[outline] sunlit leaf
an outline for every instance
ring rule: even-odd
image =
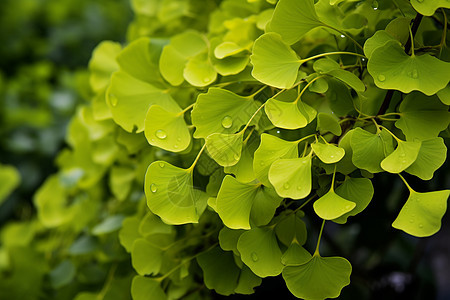
[[[311,121],[308,112],[312,111],[312,115],[316,113],[314,109],[305,103],[301,101],[295,102],[287,102],[281,101],[271,98],[266,102],[265,107],[265,111],[267,115],[270,120],[276,127],[288,129],[296,129],[304,127]]]
[[[201,53],[190,59],[187,63],[183,71],[183,75],[187,82],[194,86],[199,87],[203,87],[208,85],[214,82],[217,77],[217,73],[214,68],[209,59],[207,51],[206,53]]]
[[[241,153],[241,157],[238,163],[232,166],[224,168],[225,173],[231,173],[235,175],[236,179],[243,183],[247,183],[252,181],[256,179],[253,170],[253,159],[252,154],[247,145],[245,145]]]
[[[145,191],[148,206],[152,212],[159,216],[166,222],[170,224],[174,224],[197,223],[199,218],[206,206],[207,197],[206,193],[194,188],[192,178],[192,172],[188,169],[181,169],[163,161],[155,161],[148,167],[145,178]]]
[[[313,256],[307,263],[297,266],[289,266],[284,269],[282,274],[288,288],[296,297],[304,299],[318,299],[335,298],[339,296],[342,289],[344,287],[350,283],[350,276],[352,269],[351,265],[345,258],[337,257],[327,257]]]
[[[342,224],[346,223],[348,217],[354,216],[363,211],[368,205],[372,199],[374,193],[374,189],[370,179],[364,178],[353,178],[347,177],[343,184],[336,188],[336,194],[337,194],[345,199],[352,201],[356,204],[355,208],[336,219],[332,220],[337,223]]]
[[[300,199],[304,198],[310,194],[312,186],[311,166],[312,156],[307,156],[302,158],[281,159],[276,160],[270,167],[268,177],[278,194],[282,197],[296,199]]]
[[[337,136],[339,136],[342,134],[342,130],[340,125],[337,119],[330,114],[326,113],[319,113],[317,116],[317,129],[322,133],[330,132]]]
[[[450,64],[428,54],[408,56],[404,51],[397,41],[391,41],[373,50],[372,55],[367,65],[368,71],[374,79],[375,84],[380,88],[385,89],[395,89],[405,93],[409,93],[414,90],[420,91],[427,95],[432,95],[445,87],[450,80]]]
[[[227,167],[228,166],[232,166],[237,164],[241,157],[241,153],[243,144],[243,133],[231,134],[216,133],[209,135],[206,139],[206,148],[209,154],[219,165]]]
[[[89,80],[91,88],[95,91],[98,92],[105,88],[108,84],[112,73],[120,68],[116,60],[116,56],[119,54],[122,49],[121,44],[109,41],[103,41],[97,46],[93,52],[91,60],[89,62],[89,67],[90,75]]]
[[[383,46],[389,42],[394,41],[395,41],[395,38],[389,34],[389,33],[384,30],[377,30],[374,35],[366,40],[364,44],[364,53],[366,57],[370,60],[373,52],[376,49]],[[400,44],[399,41],[398,44]]]
[[[255,41],[251,57],[251,61],[254,67],[252,73],[255,78],[263,83],[279,88],[291,88],[295,83],[301,63],[300,59],[294,51],[282,40],[280,35],[276,33],[266,33],[260,37]]]
[[[343,158],[345,154],[345,150],[344,149],[331,144],[325,143],[316,142],[316,143],[311,144],[311,146],[314,152],[319,158],[319,159],[325,163],[329,164],[337,162]]]
[[[265,225],[270,222],[274,214],[282,199],[276,195],[272,189],[261,186],[261,184],[247,184],[241,183],[228,174],[224,179],[216,201],[216,210],[222,220],[226,226],[232,229],[250,229],[251,222],[259,226]]]
[[[134,300],[143,300],[148,299],[149,295],[151,295],[152,299],[157,300],[166,300],[168,299],[158,281],[148,277],[138,276],[134,276],[131,287],[131,294]]]
[[[236,255],[240,255],[239,254],[237,247],[237,243],[239,238],[243,232],[246,232],[243,230],[237,230],[229,229],[229,228],[225,226],[220,230],[219,235],[219,243],[221,248],[226,251],[234,251],[232,252]]]
[[[348,200],[340,196],[332,189],[317,200],[313,203],[314,210],[319,217],[325,220],[332,220],[340,217],[354,209],[356,207],[356,203]]]
[[[163,255],[163,251],[155,246],[147,240],[141,238],[136,240],[133,244],[131,254],[133,268],[135,269],[138,274],[143,276],[146,275],[157,274],[160,270],[162,265]],[[149,259],[150,256],[153,259]]]
[[[392,225],[393,227],[404,231],[409,234],[419,237],[423,237],[430,236],[438,232],[441,227],[441,220],[446,211],[447,205],[447,201],[450,195],[450,190],[444,190],[425,193],[421,193],[410,190],[410,194],[407,201]]]
[[[270,29],[280,34],[284,40],[289,44],[293,44],[299,40],[304,35],[316,27],[324,25],[319,19],[315,11],[313,0],[295,1],[297,0],[280,0],[277,5],[273,14],[273,17],[270,23]]]
[[[442,7],[445,8],[450,8],[450,4],[448,0],[432,0],[434,1],[426,0],[411,0],[411,3],[414,8],[417,12],[426,16],[432,16],[438,8]]]
[[[210,88],[207,93],[199,95],[196,103],[192,111],[192,122],[196,129],[194,133],[194,138],[205,138],[213,133],[234,133],[247,123],[259,106],[251,97],[244,97],[227,90],[215,88]],[[253,120],[258,121],[258,116]]]
[[[242,234],[239,239],[237,246],[239,252],[240,252],[242,261],[257,275],[261,277],[276,276],[280,274],[284,267],[281,261],[282,253],[278,245],[274,231],[269,229],[259,228],[254,228]]]
[[[288,266],[292,266],[301,265],[307,263],[312,257],[310,253],[300,245],[298,243],[294,242],[293,242],[284,253],[281,259],[283,265]]]
[[[255,175],[259,181],[263,184],[267,186],[271,186],[268,176],[269,169],[273,162],[279,159],[286,158],[286,159],[298,157],[298,145],[296,142],[292,142],[286,141],[272,135],[263,133],[261,136],[261,142],[258,148],[255,152],[254,156],[253,167]]]
[[[183,113],[179,112],[168,111],[158,105],[152,105],[148,111],[147,114],[144,125],[144,131],[146,139],[151,145],[156,146],[168,151],[177,152],[185,150],[189,145],[191,141],[190,133],[185,122]]]
[[[393,173],[400,173],[412,164],[416,159],[418,154],[421,147],[421,142],[410,142],[398,141],[397,148],[390,154],[381,162],[381,167],[386,171]]]

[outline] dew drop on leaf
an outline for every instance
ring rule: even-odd
[[[179,136],[177,139],[178,142],[181,142],[181,138]]]
[[[340,36],[341,38],[345,38],[345,35],[341,34]]]
[[[157,185],[153,183],[154,184],[151,184],[150,188],[153,193],[156,193],[157,191]]]
[[[302,190],[302,186],[298,186],[297,189],[297,190],[301,191],[299,190]]]
[[[423,224],[419,224],[419,226],[418,224],[419,228],[423,228]]]
[[[289,183],[285,183],[283,186],[284,189],[289,189],[290,186]]]
[[[178,144],[175,144],[174,147],[176,149],[179,147]]]
[[[162,162],[159,163],[160,168],[164,168],[165,164]]]
[[[266,165],[265,164],[265,162],[261,161],[260,164],[262,166]]]
[[[253,260],[254,262],[258,261],[258,257],[256,253],[257,252],[252,252],[251,255],[252,262]]]
[[[381,74],[379,75],[378,76],[378,80],[382,82],[386,80],[386,79],[385,75]]]
[[[227,115],[227,116],[224,117],[221,122],[222,126],[227,129],[231,127],[233,123],[233,121],[231,117]]]
[[[379,5],[377,0],[373,0],[371,5],[374,10],[377,10]]]
[[[113,94],[110,94],[109,97],[111,105],[115,107],[117,105],[118,101],[117,97]]]
[[[411,73],[411,77],[414,79],[417,79],[418,77],[418,71],[415,69],[413,69]]]
[[[164,139],[168,136],[167,135],[165,131],[160,129],[161,130],[157,130],[155,133],[156,137],[160,139]]]
[[[410,223],[414,223],[414,219],[410,219],[409,221]]]

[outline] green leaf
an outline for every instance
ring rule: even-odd
[[[194,188],[193,183],[192,174],[190,169],[181,169],[163,161],[155,161],[148,167],[145,178],[145,192],[147,199],[147,204],[151,211],[162,218],[165,223],[172,224],[176,224],[197,223],[200,216],[206,207],[207,197],[206,193]]]
[[[317,131],[318,129],[322,133],[330,132],[337,136],[339,136],[342,134],[342,130],[340,125],[337,119],[330,114],[328,113],[319,113],[317,116]]]
[[[450,190],[445,190],[423,193],[416,192],[410,189],[410,194],[407,201],[392,225],[393,227],[404,231],[409,234],[419,237],[425,237],[430,236],[438,232],[441,226],[441,220],[446,211],[447,205],[447,200],[450,195]]]
[[[227,41],[225,41],[215,47],[214,52],[215,57],[219,59],[223,59],[223,58],[237,54],[245,50],[245,49],[233,42]]]
[[[373,78],[375,83],[379,88],[399,90],[404,93],[409,93],[414,90],[418,90],[429,96],[434,94],[445,87],[450,80],[450,63],[442,61],[428,54],[424,54],[420,56],[415,55],[411,56],[407,55],[397,41],[391,41],[373,50],[372,55],[367,65],[368,71]]]
[[[306,197],[310,194],[312,186],[311,166],[312,158],[310,155],[302,158],[284,159],[276,160],[270,167],[268,175],[270,182],[274,187],[278,195],[285,198],[302,199]]]
[[[288,248],[283,255],[281,259],[283,265],[287,266],[291,266],[302,265],[306,263],[311,260],[312,257],[310,253],[296,242],[293,242]]]
[[[209,59],[207,51],[197,55],[189,60],[185,67],[183,71],[183,75],[187,82],[194,86],[199,87],[203,87],[208,85],[214,82],[217,78],[217,73],[214,68]]]
[[[348,217],[354,216],[358,214],[364,210],[368,205],[372,199],[374,193],[374,189],[370,179],[364,178],[353,178],[347,177],[344,182],[336,190],[336,194],[355,203],[357,205],[352,210],[337,218],[332,221],[337,222],[335,223],[343,224],[347,222]]]
[[[192,111],[192,122],[196,129],[194,136],[196,138],[205,138],[213,133],[234,133],[247,123],[251,116],[255,113],[259,106],[251,97],[244,97],[227,90],[216,88],[210,88],[207,93],[199,95]],[[252,122],[258,122],[258,116],[257,115]]]
[[[122,227],[120,231],[118,236],[121,244],[125,249],[129,254],[132,250],[133,245],[134,241],[141,237],[140,233],[139,232],[139,227],[141,219],[141,218],[134,216],[133,217],[129,217],[124,219],[122,223]]]
[[[272,124],[279,128],[292,129],[296,129],[305,127],[315,117],[316,111],[311,107],[305,103],[300,100],[297,102],[287,102],[281,101],[271,98],[266,102],[265,107],[265,111]],[[310,115],[315,115],[311,120]]]
[[[166,300],[168,299],[160,285],[158,281],[148,277],[138,276],[134,276],[131,287],[131,294],[134,300],[143,300],[148,299],[149,295],[151,295],[151,298],[155,300]]]
[[[284,266],[281,262],[282,253],[278,245],[274,231],[269,229],[259,228],[254,228],[242,234],[239,239],[237,246],[239,252],[240,252],[242,261],[258,276],[263,277],[279,275],[282,271]]]
[[[119,200],[123,201],[128,195],[130,191],[132,183],[136,176],[135,170],[131,168],[122,166],[112,166],[110,173],[109,184],[111,191],[115,197]]]
[[[21,178],[19,173],[14,167],[6,165],[0,165],[0,206],[2,203],[17,186],[19,185]]]
[[[203,36],[195,31],[189,30],[177,35],[173,36],[169,45],[167,45],[163,48],[159,62],[159,67],[161,74],[171,85],[176,86],[180,85],[184,80],[183,74],[185,66],[189,59],[203,52],[207,51],[207,45]]]
[[[184,119],[184,115],[180,110],[179,112],[169,111],[158,105],[152,105],[148,111],[145,121],[144,133],[147,140],[151,145],[156,146],[168,151],[177,152],[184,151],[189,145],[191,141],[191,138],[189,130]]]
[[[448,105],[450,105],[450,85],[447,85],[445,88],[437,92],[437,95],[443,104]]]
[[[365,41],[364,46],[364,53],[366,57],[370,60],[374,51],[375,50],[383,46],[389,42],[394,41],[396,41],[394,37],[384,30],[377,30],[374,35]],[[397,44],[401,45],[398,41]]]
[[[220,230],[219,235],[219,243],[221,248],[226,251],[233,251],[234,254],[239,256],[239,253],[237,247],[237,243],[239,238],[243,232],[246,232],[243,230],[237,230],[229,229],[229,228],[225,226]]]
[[[438,137],[433,139],[427,140],[422,141],[420,149],[416,159],[405,171],[422,179],[423,180],[428,180],[432,179],[435,171],[441,167],[444,163],[446,159],[447,155],[447,149],[444,142],[442,138]]]
[[[314,202],[313,206],[316,213],[319,217],[325,220],[332,220],[340,217],[354,209],[356,207],[356,203],[343,198],[337,194],[332,188],[324,195]]]
[[[233,134],[213,133],[206,138],[206,148],[208,153],[219,165],[227,167],[228,166],[232,166],[237,164],[241,157],[242,148],[243,144],[243,132],[239,132],[241,133]]]
[[[325,143],[316,142],[316,143],[311,144],[311,146],[314,152],[319,158],[323,162],[328,164],[335,163],[339,161],[343,158],[345,154],[345,150],[336,146],[331,144]]]
[[[252,152],[249,150],[248,143],[246,143],[242,151],[240,159],[238,163],[230,167],[225,167],[224,172],[229,174],[230,173],[234,174],[237,180],[241,182],[246,183],[254,181],[256,178],[253,171],[253,156],[252,158],[253,150]]]
[[[140,80],[122,71],[118,71],[112,75],[111,82],[107,92],[107,102],[109,103],[114,121],[124,129],[129,132],[142,132],[144,129],[144,122],[148,111],[151,106],[156,104],[171,112],[179,112],[181,109],[171,96],[164,91],[146,82]]]
[[[396,149],[381,162],[381,167],[386,171],[393,173],[399,173],[403,171],[411,165],[416,159],[418,155],[419,151],[421,147],[421,142],[406,142],[398,140],[398,144]]]
[[[234,293],[237,286],[238,279],[241,271],[234,261],[233,254],[221,250],[219,246],[212,249],[199,255],[197,259],[199,265],[203,271],[204,282],[207,288],[213,289],[219,294],[227,296]]]
[[[270,29],[280,34],[284,40],[289,44],[295,44],[300,38],[311,30],[319,26],[323,26],[324,25],[319,19],[316,13],[313,0],[295,1],[297,0],[280,0],[275,9],[270,25]]]
[[[350,283],[350,276],[352,269],[351,265],[345,258],[337,257],[327,257],[313,256],[308,262],[299,266],[289,266],[284,269],[282,274],[288,288],[296,297],[306,299],[318,299],[335,298],[339,296],[342,289],[344,287]]]
[[[432,0],[434,1],[426,0],[427,1],[421,0],[411,0],[411,3],[415,10],[419,13],[426,16],[432,16],[438,8],[442,7],[445,8],[450,8],[450,4],[448,0]]]
[[[254,78],[265,84],[279,88],[284,88],[288,89],[293,86],[297,78],[299,68],[301,64],[301,60],[293,50],[282,40],[280,35],[276,33],[266,33],[255,40],[251,57],[251,62],[253,65],[253,69],[252,74]]]
[[[113,232],[121,228],[122,224],[123,219],[124,221],[124,216],[119,214],[120,215],[111,215],[106,218],[100,223],[95,226],[92,230],[92,234],[95,235],[101,235]]]
[[[348,71],[341,69],[340,65],[336,62],[328,58],[323,58],[315,61],[313,66],[314,70],[320,74],[326,74],[332,76],[341,81],[345,83],[356,91],[361,92],[365,92],[365,86],[363,82],[354,74]]]
[[[258,226],[265,225],[270,222],[274,214],[282,199],[276,195],[272,189],[263,187],[259,184],[247,184],[241,183],[228,174],[224,179],[216,200],[216,210],[225,225],[232,229],[251,229],[250,220]]]
[[[383,170],[380,165],[382,160],[393,151],[393,147],[392,136],[384,130],[381,130],[378,134],[373,134],[360,128],[357,128],[353,131],[350,144],[352,148],[353,154],[352,158],[353,164],[357,167],[368,171],[372,173],[382,172]]]
[[[146,215],[142,219],[139,224],[138,231],[141,236],[145,237],[156,234],[168,234],[170,235],[174,233],[174,226],[171,226],[165,223],[158,217],[151,212],[149,210]]]
[[[302,218],[305,214],[301,211],[297,211],[296,214],[289,210],[285,212],[290,214],[287,216],[281,216],[284,218],[276,225],[275,230],[276,234],[280,242],[287,246],[291,245],[294,242],[302,246],[306,241],[307,237],[307,232],[306,225]]]
[[[254,287],[256,287],[260,285],[262,281],[262,279],[253,273],[247,266],[243,265],[242,268],[239,279],[238,284],[235,290],[236,293],[249,295],[254,293]]]
[[[286,141],[272,135],[263,133],[261,136],[261,141],[260,145],[254,154],[253,168],[255,173],[256,178],[263,184],[267,186],[271,186],[268,176],[268,174],[270,167],[275,160],[286,158],[286,159],[298,157],[298,146],[297,142],[292,142]]]
[[[73,264],[70,260],[64,260],[56,266],[49,274],[51,285],[54,289],[58,289],[62,287],[67,285],[74,279],[76,272],[75,266]]]
[[[400,115],[400,119],[395,122],[395,126],[402,130],[408,140],[424,140],[434,138],[442,131],[446,129],[450,122],[450,112],[448,112],[448,106],[442,104],[436,96],[428,97],[419,93],[414,93],[406,96],[404,100],[401,103],[399,109]]]
[[[147,275],[154,275],[158,274],[161,269],[162,264],[163,260],[163,251],[145,239],[141,238],[136,240],[133,244],[131,254],[132,264],[137,273],[142,276]]]
[[[108,84],[110,80],[111,74],[120,68],[116,60],[117,55],[119,54],[122,49],[121,44],[110,41],[103,41],[95,48],[92,54],[92,57],[89,62],[89,69],[90,73],[89,82],[92,89],[97,93],[104,89]]]

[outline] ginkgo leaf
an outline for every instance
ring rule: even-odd
[[[339,161],[343,158],[345,154],[345,150],[334,145],[326,143],[327,144],[323,143],[316,142],[316,143],[311,144],[311,146],[314,152],[319,158],[323,162],[328,164],[335,163]]]
[[[155,104],[159,105],[168,111],[179,112],[181,109],[172,97],[167,93],[150,84],[133,77],[122,71],[118,71],[112,75],[111,82],[107,92],[107,103],[109,103],[114,121],[124,129],[129,132],[142,132],[144,129],[144,123],[148,109]]]
[[[422,141],[420,149],[416,159],[405,171],[422,179],[423,180],[428,180],[432,179],[435,171],[443,165],[446,159],[447,155],[447,148],[442,138],[438,137],[436,138]]]
[[[281,101],[271,98],[266,102],[265,107],[265,111],[272,124],[279,128],[292,129],[296,129],[304,127],[311,121],[308,112],[312,112],[315,116],[316,111],[311,107],[305,103],[301,101],[295,102],[287,102]]]
[[[144,131],[146,139],[151,145],[156,146],[168,151],[177,152],[185,150],[189,145],[191,141],[191,137],[189,131],[185,122],[183,113],[179,112],[168,111],[158,105],[152,105],[147,113],[144,125],[145,126]]]
[[[273,14],[273,16],[269,26],[271,30],[279,33],[288,44],[295,44],[300,38],[311,30],[319,26],[323,26],[324,25],[319,19],[316,13],[313,0],[295,1],[297,0],[280,0],[277,5]]]
[[[220,247],[216,247],[199,255],[197,258],[198,263],[203,272],[203,277],[206,288],[213,289],[219,294],[227,296],[234,293],[234,291],[237,286],[238,279],[240,274],[240,269],[234,262],[233,254],[229,252],[225,252],[220,249]],[[220,269],[220,273],[216,271]]]
[[[448,112],[448,106],[442,104],[436,96],[428,97],[420,93],[413,93],[406,96],[399,106],[400,118],[395,122],[395,126],[402,130],[408,140],[424,140],[434,138],[442,131],[446,129],[450,122],[450,112]]]
[[[267,186],[271,185],[269,180],[268,175],[269,170],[272,163],[279,159],[286,158],[286,159],[298,157],[298,146],[297,142],[292,142],[286,141],[272,135],[263,133],[261,136],[261,141],[260,145],[254,154],[253,169],[255,173],[256,178],[263,184]]]
[[[432,16],[438,8],[442,7],[445,8],[450,8],[450,2],[447,0],[432,0],[434,1],[426,0],[411,0],[411,3],[415,10],[419,13],[426,16]]]
[[[364,44],[364,53],[366,57],[370,60],[373,52],[376,49],[383,46],[387,43],[392,41],[396,41],[394,37],[384,30],[377,30],[374,35],[366,40]]]
[[[437,92],[437,95],[443,104],[448,105],[450,105],[450,85],[447,85],[445,88]]]
[[[250,220],[258,226],[266,225],[272,218],[282,199],[274,191],[269,188],[262,187],[260,183],[254,184],[247,184],[241,183],[228,174],[224,179],[216,200],[216,210],[225,225],[232,229],[251,229]]]
[[[249,295],[255,293],[254,288],[258,286],[262,283],[262,279],[258,276],[253,273],[246,265],[242,265],[241,271],[239,279],[238,284],[235,290],[236,293],[241,294]]]
[[[226,55],[222,58],[217,58],[215,54],[215,49],[219,46],[224,44],[223,39],[218,37],[210,39],[210,46],[209,57],[213,66],[217,72],[221,75],[225,76],[237,74],[242,72],[246,67],[250,59],[249,56],[250,52],[245,48],[240,47],[240,51],[236,53],[232,52],[221,52],[219,56]],[[234,44],[234,42],[228,42]]]
[[[311,166],[312,156],[307,156],[302,158],[284,159],[277,159],[270,167],[268,175],[269,180],[276,190],[278,195],[285,198],[300,199],[307,197],[310,194],[312,186]]]
[[[409,234],[419,237],[423,237],[430,236],[438,232],[441,226],[441,220],[446,211],[447,205],[447,201],[450,195],[450,190],[445,190],[423,193],[416,192],[410,188],[410,194],[407,201],[392,225],[393,227],[404,231]]]
[[[372,173],[382,172],[383,170],[380,165],[382,160],[394,150],[393,145],[392,136],[384,130],[381,130],[378,134],[373,134],[360,128],[353,129],[353,131],[350,144],[353,152],[352,161],[355,166],[361,169],[364,169]]]
[[[280,35],[276,33],[266,33],[261,36],[255,41],[252,54],[250,58],[253,65],[253,69],[252,74],[254,78],[265,84],[279,88],[291,88],[294,84],[297,78],[299,68],[301,64],[301,61],[294,50],[293,50],[282,40]]]
[[[319,217],[325,220],[332,220],[340,217],[349,212],[356,207],[356,203],[343,198],[337,194],[333,189],[329,189],[331,190],[317,200],[313,203],[314,210]]]
[[[115,59],[122,49],[121,44],[109,41],[103,41],[93,51],[91,60],[89,62],[89,70],[90,74],[89,81],[91,87],[95,92],[99,92],[107,86],[110,80],[111,74],[115,71],[119,69],[119,65]]]
[[[214,68],[209,59],[207,51],[197,55],[189,60],[186,65],[183,71],[183,75],[187,82],[194,86],[199,87],[203,87],[209,85],[214,82],[217,78],[217,73]]]
[[[162,261],[163,251],[145,239],[141,238],[136,240],[133,244],[131,254],[132,264],[137,273],[142,276],[146,275],[157,274],[160,270],[162,265]],[[148,257],[152,257],[152,259],[148,259]]]
[[[195,31],[189,30],[171,38],[170,44],[163,48],[159,62],[159,68],[162,76],[171,84],[175,86],[179,85],[184,82],[183,72],[189,58],[193,57],[203,52],[207,51],[207,45],[202,35]]]
[[[284,253],[281,259],[282,264],[286,266],[292,266],[301,265],[307,263],[312,257],[310,253],[300,245],[298,243],[294,242],[293,242]]]
[[[235,175],[236,179],[241,182],[246,183],[254,181],[256,178],[254,174],[253,167],[253,159],[251,151],[249,151],[248,143],[244,147],[241,153],[241,157],[238,163],[232,166],[226,167],[224,168],[224,172],[229,174],[230,173]]]
[[[214,52],[215,57],[219,59],[223,59],[223,58],[237,54],[242,51],[247,50],[233,42],[227,41],[225,41],[215,47]]]
[[[289,210],[285,213],[290,215],[284,217],[276,226],[275,231],[277,236],[280,242],[287,246],[294,242],[300,245],[302,245],[306,242],[307,238],[307,232],[306,225],[302,218],[305,214],[301,211],[298,211],[295,213]]]
[[[347,177],[345,181],[340,186],[336,188],[336,194],[337,194],[345,199],[352,201],[356,204],[355,208],[341,216],[332,220],[337,223],[342,224],[346,223],[348,217],[357,215],[365,209],[368,205],[372,199],[374,193],[374,189],[370,179],[364,178],[353,178]]]
[[[194,133],[194,138],[205,138],[213,133],[234,133],[238,130],[250,120],[251,116],[255,113],[259,106],[253,98],[240,96],[230,91],[217,88],[210,88],[207,93],[199,95],[193,109],[191,114],[192,118],[192,122],[196,129]],[[257,122],[259,119],[258,114],[252,122]]]
[[[414,90],[420,91],[427,95],[432,95],[445,87],[450,80],[450,64],[428,54],[410,56],[405,53],[398,41],[391,41],[373,50],[367,66],[369,72],[372,76],[376,85],[380,88],[385,89],[392,89],[399,90],[404,93],[409,93]]]
[[[331,114],[327,113],[319,113],[317,116],[317,131],[318,129],[322,133],[330,132],[337,136],[339,136],[342,134],[342,130],[337,118],[333,117]]]
[[[134,300],[143,300],[147,299],[150,294],[153,300],[167,300],[167,297],[162,288],[159,281],[153,279],[148,277],[140,276],[134,276],[131,286],[131,294]]]
[[[261,277],[276,276],[280,274],[284,267],[281,261],[282,253],[278,245],[274,231],[269,229],[261,228],[255,228],[243,233],[240,237],[238,241],[237,247],[243,261],[256,275]]]
[[[232,134],[214,133],[206,137],[206,148],[209,154],[219,165],[227,167],[228,166],[232,166],[237,164],[241,157],[241,153],[243,144],[243,133]]]
[[[356,91],[361,92],[365,92],[365,86],[363,82],[354,74],[346,70],[341,69],[340,65],[336,62],[328,58],[324,58],[316,61],[313,66],[314,70],[320,74],[326,74],[335,78],[345,83]]]
[[[421,147],[421,142],[407,142],[398,140],[398,144],[396,149],[384,159],[381,163],[381,167],[386,171],[393,173],[399,173],[403,171],[413,163],[416,159],[418,155],[419,151]]]
[[[342,289],[350,283],[350,276],[352,269],[351,265],[345,258],[337,257],[322,257],[314,255],[307,263],[297,266],[289,266],[284,269],[282,274],[288,288],[296,297],[304,299],[318,299],[335,298],[339,296]]]
[[[2,203],[18,185],[20,181],[20,175],[18,171],[13,167],[8,165],[1,165],[0,163],[0,183],[1,181],[0,188],[0,206]]]
[[[220,246],[223,250],[228,251],[234,251],[232,252],[236,255],[240,255],[237,249],[237,244],[238,240],[241,235],[241,234],[245,232],[245,230],[237,230],[229,229],[229,228],[225,226],[220,230],[218,238]]]
[[[162,218],[167,223],[174,224],[197,223],[200,216],[206,207],[207,197],[206,193],[194,188],[193,183],[191,170],[178,168],[164,161],[155,161],[148,167],[145,178],[145,192],[147,199],[147,204],[151,211]]]

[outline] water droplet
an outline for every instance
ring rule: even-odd
[[[345,38],[345,35],[341,34],[340,36],[341,38]]]
[[[334,155],[330,155],[330,158],[334,158],[335,156]]]
[[[231,127],[233,124],[233,119],[229,116],[228,115],[224,117],[223,118],[221,122],[222,126],[227,129]]]
[[[156,193],[157,191],[157,185],[153,183],[154,184],[151,184],[150,188],[152,192],[152,193]]]
[[[285,183],[283,186],[284,189],[289,189],[290,186],[289,183]]]
[[[204,79],[203,77],[203,82],[206,83],[208,83],[211,79],[209,77],[205,77]]]
[[[160,129],[161,130],[157,130],[155,133],[156,137],[160,139],[164,139],[168,136],[167,135],[165,131]]]
[[[379,75],[377,76],[379,77],[377,77],[379,81],[383,82],[383,81],[387,80],[386,79],[385,75],[381,74]]]
[[[109,99],[112,106],[114,107],[116,106],[118,102],[118,98],[113,94],[109,94]]]
[[[181,142],[181,138],[179,136],[177,139],[178,142]]]
[[[303,189],[302,186],[298,186],[297,189],[298,191],[299,189],[299,191]]]
[[[251,254],[251,258],[253,262],[254,262],[258,261],[258,257],[256,252],[252,252]]]
[[[405,153],[401,153],[400,156],[401,157],[405,157],[406,156]]]
[[[419,228],[423,228],[423,224],[419,224],[419,226],[418,224]]]
[[[414,223],[414,219],[410,219],[409,221],[410,223]]]
[[[364,58],[362,58],[361,61],[364,62],[367,60]]]
[[[407,162],[407,160],[405,159],[401,161],[402,164],[406,164]]]
[[[162,162],[159,163],[160,168],[164,168],[165,166],[166,165]]]
[[[377,0],[373,0],[371,5],[374,10],[377,10],[379,5]]]
[[[282,132],[279,130],[277,130],[276,133],[279,134]]]
[[[410,75],[413,79],[417,79],[418,77],[418,71],[415,69],[413,69]]]
[[[261,165],[259,166],[264,166],[265,164],[264,160],[263,162],[262,160],[259,164]]]
[[[176,149],[178,149],[179,145],[178,147],[178,144],[175,144],[174,147]]]

